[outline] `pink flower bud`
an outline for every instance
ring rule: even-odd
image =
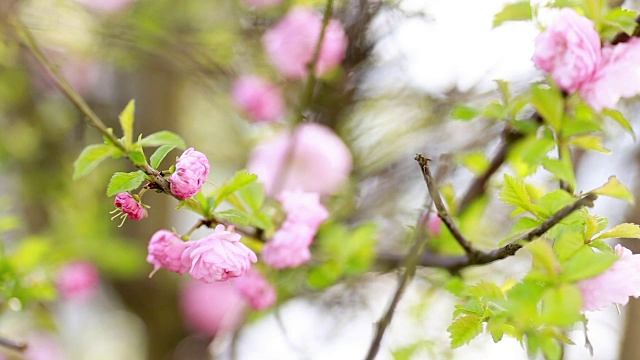
[[[176,164],[176,171],[170,176],[171,188],[171,192],[178,197],[182,199],[190,198],[200,191],[206,181],[210,169],[207,157],[203,153],[196,151],[192,148],[189,148],[181,155]]]
[[[282,132],[269,140],[257,145],[253,150],[247,165],[248,171],[257,174],[260,181],[264,184],[266,192],[272,195],[276,195],[284,190],[295,190],[300,189],[307,192],[316,192],[322,194],[333,194],[340,190],[346,183],[352,168],[352,157],[350,151],[344,143],[332,130],[325,126],[312,123],[304,123],[296,128],[291,132]]]
[[[427,225],[428,228],[431,233],[435,236],[440,236],[441,232],[441,228],[442,222],[441,218],[436,214],[432,213],[429,218]]]
[[[170,271],[182,274],[186,272],[190,269],[190,264],[182,262],[182,255],[188,246],[187,243],[178,238],[176,234],[167,230],[158,230],[152,237],[148,245],[148,251],[147,262],[148,262],[154,265],[154,273],[161,268],[165,268]]]
[[[187,327],[192,330],[201,334],[212,336],[219,332],[232,331],[236,329],[241,323],[246,305],[243,299],[230,283],[217,283],[207,284],[200,282],[190,282],[182,288],[180,296],[180,305]]]
[[[601,45],[600,38],[595,29],[592,21],[579,15],[573,10],[569,8],[563,8],[554,20],[544,32],[540,34],[536,40],[535,49],[533,60],[537,67],[551,74],[557,86],[570,93],[576,92],[585,84],[591,81],[599,65],[601,58]]]
[[[116,195],[114,202],[114,206],[121,209],[123,213],[127,214],[130,219],[136,220],[140,220],[147,217],[147,211],[129,192],[123,192]]]
[[[243,76],[236,80],[233,86],[232,93],[232,97],[237,107],[247,114],[253,122],[272,122],[277,120],[283,116],[285,107],[284,101],[278,88],[270,84],[261,78],[254,76]]]
[[[577,283],[581,290],[583,298],[583,311],[601,310],[612,304],[624,305],[628,303],[630,296],[640,297],[640,255],[635,255],[629,250],[618,244],[615,248],[615,252],[621,257],[610,268],[603,273],[594,277],[583,280]]]
[[[292,79],[299,79],[307,76],[308,67],[312,60],[319,40],[322,28],[322,18],[315,12],[301,7],[297,7],[292,10],[272,28],[266,32],[263,38],[263,45],[270,60],[277,69],[285,76]],[[338,66],[345,56],[348,40],[341,23],[335,19],[331,19],[327,26],[315,69],[315,73],[319,76]]]
[[[98,288],[99,278],[98,271],[92,263],[85,261],[77,261],[68,264],[61,269],[57,276],[57,288],[63,298],[67,300],[84,300],[89,298],[95,294]]]
[[[299,191],[284,191],[279,195],[278,199],[281,203],[287,215],[287,222],[306,226],[315,231],[318,229],[319,225],[327,219],[329,215],[328,211],[320,202],[320,194],[316,193],[309,193],[298,190]]]
[[[251,306],[254,310],[262,310],[267,308],[274,304],[276,300],[276,291],[262,275],[257,271],[253,269],[249,269],[245,274],[233,280],[233,285],[239,293]]]
[[[281,228],[276,232],[271,240],[264,245],[262,252],[262,258],[266,264],[278,269],[296,267],[308,261],[311,257],[309,247],[313,240],[316,230],[302,224],[302,225],[285,221]]]
[[[218,225],[215,229],[214,233],[200,240],[187,243],[188,247],[184,252],[182,256],[182,261],[190,265],[190,273],[192,277],[207,283],[212,283],[218,281],[225,281],[231,278],[240,276],[246,272],[251,267],[251,263],[257,262],[257,256],[253,251],[240,242],[241,235],[227,230],[223,225]]]

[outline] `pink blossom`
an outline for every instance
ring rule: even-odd
[[[266,192],[272,195],[276,195],[284,190],[295,190],[299,189],[308,192],[316,192],[322,194],[333,194],[340,190],[346,183],[352,168],[352,157],[350,151],[344,143],[332,130],[325,126],[313,123],[304,123],[296,128],[291,132],[282,132],[270,139],[256,146],[251,153],[247,166],[248,170],[258,175],[260,181],[264,184]]]
[[[592,21],[577,14],[573,9],[563,8],[547,29],[539,35],[536,40],[533,61],[537,67],[551,74],[553,79],[558,87],[570,93],[576,92],[585,84],[590,82],[596,71],[601,60],[600,38],[595,29]]]
[[[442,221],[439,216],[436,215],[438,214],[431,214],[428,220],[427,226],[430,232],[435,236],[440,236],[441,232],[441,229]]]
[[[200,282],[190,282],[181,289],[180,298],[180,305],[184,318],[185,323],[189,329],[202,334],[212,336],[219,332],[229,331],[233,331],[241,324],[246,304],[244,300],[231,284],[227,283],[217,283],[207,284]]]
[[[283,116],[285,107],[284,101],[279,89],[267,82],[263,79],[255,76],[242,76],[234,83],[232,91],[232,97],[237,107],[247,114],[253,121],[260,122],[272,122],[277,120]]]
[[[249,269],[245,274],[233,280],[233,284],[235,288],[239,293],[251,306],[254,310],[262,310],[267,308],[274,304],[276,300],[276,292],[273,286],[257,271],[253,269]]]
[[[63,298],[67,300],[85,300],[93,296],[98,291],[99,278],[98,271],[92,263],[85,261],[75,261],[64,266],[57,274],[57,288]]]
[[[307,226],[285,221],[279,230],[276,232],[271,240],[264,245],[262,252],[262,258],[266,264],[278,269],[296,267],[308,261],[311,257],[309,247],[317,230],[312,229]]]
[[[167,230],[158,230],[152,237],[148,245],[148,252],[147,261],[155,266],[152,274],[161,268],[165,268],[170,271],[182,274],[186,272],[190,269],[190,264],[182,262],[182,255],[188,246],[187,243],[178,238],[176,234]]]
[[[268,57],[277,69],[285,76],[292,79],[299,79],[307,76],[309,63],[312,61],[322,28],[322,18],[316,12],[300,7],[295,7],[273,27],[266,32],[263,38],[263,44]],[[316,75],[320,76],[340,64],[345,55],[347,44],[347,37],[340,22],[332,18],[327,26],[315,70]]]
[[[99,12],[108,13],[112,13],[121,11],[127,8],[134,0],[75,0],[79,3],[91,9]]]
[[[29,360],[62,360],[67,358],[64,353],[63,348],[58,338],[51,333],[39,331],[29,335],[27,341],[28,346],[24,353],[24,357],[20,359]]]
[[[189,242],[187,247],[182,256],[182,261],[190,266],[190,273],[193,278],[209,283],[220,281],[225,281],[231,278],[237,277],[243,274],[251,267],[251,263],[257,262],[257,256],[253,251],[240,242],[241,235],[225,229],[224,225],[217,225],[214,233],[204,238],[197,241]]]
[[[298,190],[296,191],[283,191],[278,198],[287,215],[287,221],[307,226],[315,231],[319,226],[323,222],[328,218],[329,214],[326,208],[320,202],[320,194],[305,192]]]
[[[121,209],[124,214],[127,214],[130,219],[136,220],[140,220],[147,217],[147,211],[130,193],[126,192],[122,192],[117,194],[114,201],[114,206]]]
[[[629,250],[618,244],[615,248],[615,252],[621,257],[610,268],[600,275],[587,279],[581,281],[577,283],[581,290],[583,298],[583,310],[587,311],[600,310],[612,304],[626,305],[630,296],[640,297],[640,255],[635,255]]]
[[[283,0],[244,0],[244,3],[249,6],[252,6],[258,8],[262,8],[269,7],[281,4]]]
[[[627,98],[640,94],[640,38],[632,37],[628,42],[618,44],[614,46],[607,46],[602,49],[603,54],[602,63],[592,80],[581,88],[581,97],[598,112],[605,108],[610,108],[614,107],[621,97]]]
[[[200,191],[207,179],[210,168],[207,157],[202,153],[191,148],[189,148],[181,155],[176,164],[176,171],[170,176],[171,188],[171,192],[178,197],[182,199],[190,198]]]

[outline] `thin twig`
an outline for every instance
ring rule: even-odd
[[[9,349],[20,352],[24,352],[27,349],[28,345],[24,343],[8,339],[4,337],[0,337],[0,346]]]

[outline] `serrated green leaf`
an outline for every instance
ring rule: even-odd
[[[592,239],[594,235],[600,232],[606,228],[608,224],[608,219],[606,218],[595,215],[588,215],[585,225],[584,239]]]
[[[88,146],[84,149],[74,163],[74,170],[73,179],[76,180],[86,175],[95,168],[102,162],[109,157],[113,156],[115,154],[120,152],[118,149],[111,145],[105,144],[97,144]]]
[[[568,144],[573,145],[580,147],[584,149],[592,150],[604,153],[610,153],[610,150],[603,147],[602,142],[602,138],[597,136],[585,135],[573,137],[568,140]]]
[[[146,137],[139,141],[139,145],[145,147],[152,147],[166,145],[172,145],[176,148],[183,150],[186,148],[186,144],[184,140],[178,135],[174,133],[169,131],[164,130],[152,134]]]
[[[477,299],[472,299],[461,305],[456,305],[452,317],[454,319],[461,315],[474,315],[484,317],[485,309],[481,301]]]
[[[533,256],[533,269],[540,271],[543,270],[548,275],[556,275],[560,268],[560,265],[556,256],[551,246],[543,239],[539,239],[526,245],[525,247]]]
[[[633,33],[637,25],[636,19],[638,15],[636,12],[625,9],[619,7],[611,10],[604,17],[605,24],[615,27],[617,31],[621,31],[629,35]]]
[[[226,220],[231,222],[237,225],[245,226],[249,225],[250,221],[250,215],[246,213],[236,209],[230,209],[219,212],[212,213],[216,218]]]
[[[564,101],[559,89],[552,87],[546,87],[542,85],[534,85],[532,88],[532,104],[545,121],[548,124],[557,131],[562,128],[562,121],[564,106]]]
[[[478,109],[463,105],[457,105],[453,110],[451,115],[453,119],[467,121],[471,120],[479,115],[480,111]]]
[[[541,163],[544,169],[548,171],[554,175],[558,179],[566,182],[570,184],[574,189],[576,186],[576,181],[574,171],[570,161],[564,161],[556,159],[544,158]]]
[[[505,173],[504,180],[504,184],[500,192],[500,200],[509,205],[521,208],[531,213],[537,217],[539,217],[538,211],[532,202],[523,180],[519,178],[515,178]]]
[[[468,292],[469,295],[478,297],[493,301],[498,300],[504,299],[504,294],[502,290],[495,283],[483,280],[479,282],[479,283],[469,287]]]
[[[488,319],[487,324],[487,330],[491,335],[494,342],[496,343],[502,340],[504,334],[506,334],[517,339],[518,335],[516,330],[514,326],[506,323],[506,318],[503,316],[493,316]]]
[[[249,173],[245,170],[239,170],[234,176],[231,180],[225,182],[224,184],[217,188],[215,192],[214,191],[215,200],[213,208],[214,209],[231,194],[257,181],[257,175]]]
[[[494,28],[499,26],[505,22],[510,21],[517,21],[532,20],[532,11],[530,1],[522,1],[515,3],[507,4],[501,11],[494,16],[493,23]]]
[[[453,321],[451,325],[447,329],[450,334],[452,348],[457,348],[467,343],[482,332],[482,317],[470,315],[460,317]]]
[[[595,240],[599,240],[611,238],[631,238],[640,239],[640,226],[636,224],[630,223],[624,223],[618,225],[598,236]]]
[[[130,149],[133,139],[133,128],[134,120],[135,104],[135,100],[131,100],[124,109],[121,113],[119,117],[120,124],[124,135],[124,143],[126,148]]]
[[[553,248],[557,254],[559,260],[563,261],[567,259],[573,255],[581,248],[585,245],[583,234],[576,232],[570,231],[566,231],[553,242]]]
[[[576,285],[570,284],[561,284],[557,287],[548,289],[544,295],[542,300],[541,319],[544,323],[564,327],[568,327],[581,320],[582,316],[580,310],[582,306],[582,298],[580,290]]]
[[[599,275],[612,266],[619,257],[614,253],[596,252],[589,246],[586,245],[581,248],[571,257],[562,264],[562,271],[561,278],[565,281],[570,282],[574,282]]]
[[[618,110],[606,109],[606,108],[602,110],[602,114],[611,118],[615,121],[629,133],[633,138],[635,141],[635,133],[632,127],[628,121],[621,112],[617,111]]]
[[[126,173],[122,172],[116,172],[111,178],[107,190],[107,196],[112,196],[122,192],[130,191],[138,188],[146,178],[142,171],[137,171],[135,172]]]
[[[158,147],[155,152],[151,155],[150,160],[150,166],[156,169],[158,168],[162,161],[170,151],[177,147],[174,145],[163,145],[159,147]]]
[[[138,165],[138,166],[146,164],[146,158],[144,154],[140,148],[139,150],[131,151],[127,153],[128,158],[129,158],[134,165]]]
[[[629,203],[634,204],[634,199],[633,194],[614,176],[608,178],[607,183],[602,186],[589,192],[594,194],[607,196],[623,200]]]

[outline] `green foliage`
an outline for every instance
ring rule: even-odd
[[[168,153],[176,147],[175,145],[161,145],[161,146],[157,148],[155,152],[151,155],[150,160],[150,166],[154,168],[155,169],[157,169]]]
[[[465,315],[455,319],[447,329],[449,331],[451,340],[451,345],[454,349],[466,344],[481,333],[483,328],[482,325],[483,320],[480,316],[474,315]]]
[[[143,147],[154,147],[166,145],[171,145],[175,148],[183,150],[186,148],[186,144],[184,140],[178,135],[174,133],[169,131],[164,130],[152,134],[140,140],[138,144]]]
[[[600,274],[613,265],[614,262],[618,260],[618,256],[613,253],[594,251],[591,246],[584,245],[562,264],[562,269],[561,280],[568,282],[573,282],[592,277]]]
[[[117,172],[112,176],[107,189],[107,196],[112,196],[122,192],[134,190],[138,188],[146,178],[145,174],[141,171],[137,171],[128,173],[121,172]]]
[[[452,115],[451,115],[453,119],[460,120],[468,121],[473,119],[479,115],[480,114],[480,110],[464,105],[459,105],[454,108]]]
[[[232,194],[256,182],[257,180],[257,175],[249,173],[245,170],[240,170],[235,174],[233,178],[227,181],[222,185],[215,190],[213,194],[215,200],[213,205],[211,211],[215,210],[218,206]]]
[[[134,120],[135,104],[135,100],[131,100],[127,105],[120,115],[119,119],[121,127],[124,137],[124,144],[126,149],[130,149],[133,142],[133,130]]]
[[[636,224],[630,223],[624,223],[618,225],[607,231],[598,236],[595,240],[599,240],[611,238],[631,238],[640,239],[640,226]]]
[[[617,7],[605,14],[603,21],[603,26],[600,31],[602,35],[605,39],[612,39],[617,34],[621,32],[629,35],[633,34],[637,24],[635,20],[638,15],[636,12]]]
[[[633,130],[633,129],[628,121],[621,112],[611,109],[603,109],[602,114],[614,120],[615,121],[627,131],[634,139],[635,141],[635,134]]]
[[[86,175],[94,169],[107,158],[117,156],[121,151],[114,146],[107,144],[96,144],[94,145],[90,145],[85,148],[74,163],[74,169],[73,179],[76,180]]]
[[[589,192],[594,194],[607,196],[623,200],[629,203],[634,204],[634,199],[633,194],[614,176],[610,176],[607,182],[602,186]]]
[[[543,168],[551,173],[559,180],[565,181],[570,184],[572,188],[576,188],[576,181],[572,163],[566,159],[561,160],[557,159],[545,158],[541,162]]]
[[[494,16],[493,23],[493,27],[496,27],[507,21],[515,21],[532,20],[532,11],[530,1],[527,0],[514,3],[507,4],[501,11]]]
[[[490,165],[490,161],[484,153],[480,152],[473,152],[473,153],[457,156],[458,160],[467,168],[476,175],[479,175],[483,173],[488,169]]]
[[[501,199],[505,204],[510,205],[528,212],[535,216],[536,218],[540,218],[539,207],[533,204],[531,200],[531,195],[524,182],[521,178],[516,178],[505,173],[503,186],[499,194]]]
[[[547,124],[557,131],[561,129],[564,113],[564,101],[561,92],[556,87],[552,87],[541,85],[533,85],[531,89],[532,96],[531,99],[532,104],[542,117]]]

